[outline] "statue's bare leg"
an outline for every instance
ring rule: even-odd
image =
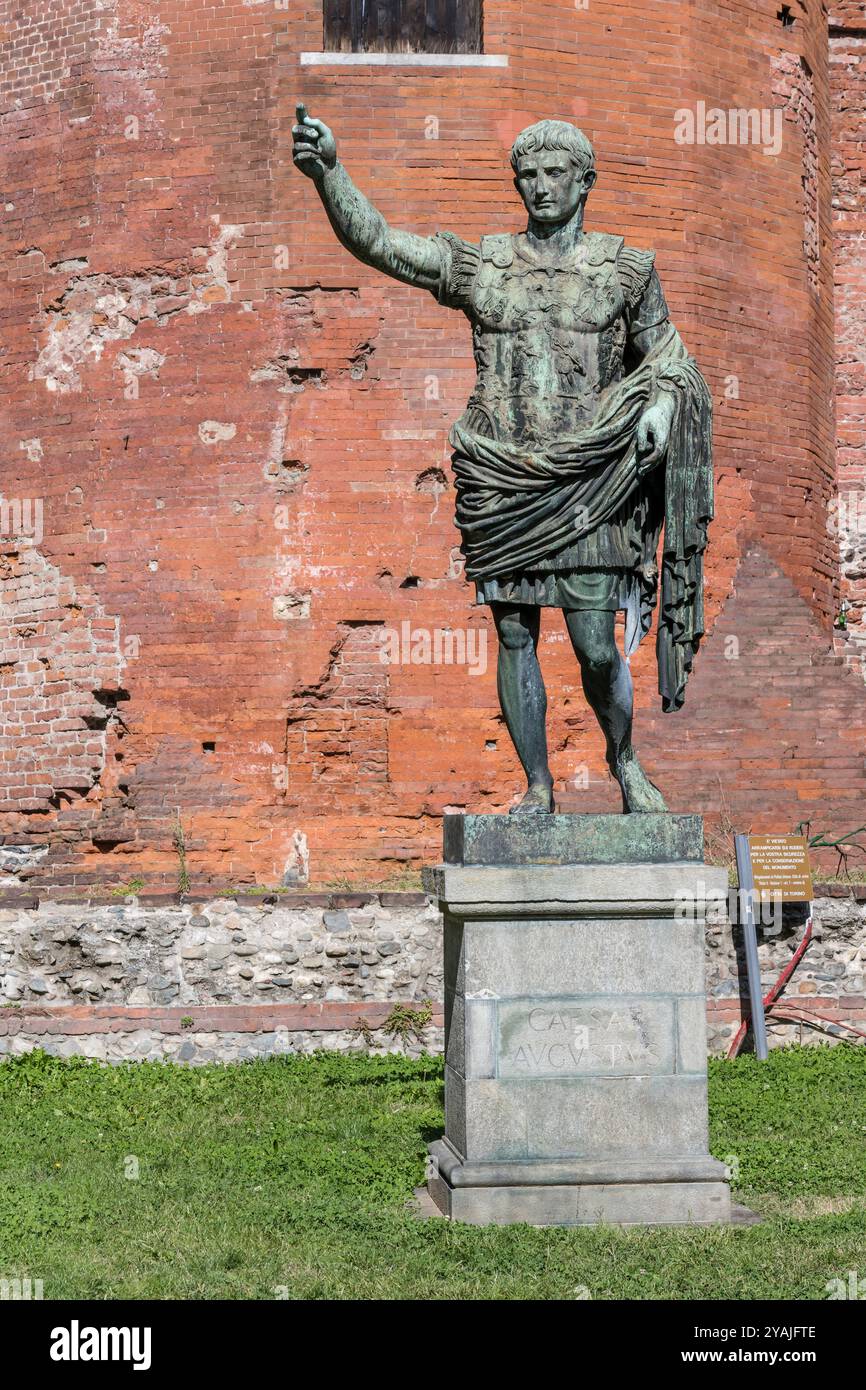
[[[615,615],[612,611],[571,611],[565,613],[569,635],[580,665],[583,689],[587,700],[597,717],[605,736],[607,763],[621,788],[624,812],[663,812],[667,809],[662,794],[646,775],[632,747],[633,686],[629,669],[618,649],[615,638]]]
[[[547,697],[537,656],[537,646],[540,624],[540,610],[534,606],[514,606],[495,603],[491,605],[497,632],[499,645],[497,673],[497,685],[501,709],[509,733],[527,777],[528,791],[512,812],[519,814],[549,813],[553,810],[552,779],[549,767],[546,733]]]

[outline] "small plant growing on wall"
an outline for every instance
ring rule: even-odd
[[[190,891],[190,879],[187,867],[185,837],[178,807],[173,833],[173,845],[178,857],[178,891],[181,895]]]
[[[866,833],[866,824],[834,837],[823,831],[812,833],[810,820],[798,824],[794,833],[806,837],[809,847],[835,849],[839,857],[836,869],[837,875],[849,876],[849,859],[852,853],[866,854],[866,847],[856,838]]]
[[[378,1028],[373,1027],[366,1018],[361,1017],[354,1031],[366,1046],[371,1047],[375,1045],[375,1032],[380,1031],[406,1045],[409,1039],[414,1037],[417,1041],[424,1042],[423,1032],[432,1020],[432,1002],[426,999],[419,1008],[414,1008],[410,1005],[398,1003],[393,1006],[390,1012]]]
[[[392,1037],[397,1038],[405,1045],[412,1036],[418,1041],[423,1041],[423,1031],[432,1020],[432,1004],[430,1000],[425,1000],[420,1008],[415,1009],[408,1005],[397,1003],[382,1024],[382,1031]]]
[[[135,896],[141,891],[144,885],[144,879],[140,877],[136,877],[131,879],[125,884],[116,885],[112,890],[112,895],[118,897]]]

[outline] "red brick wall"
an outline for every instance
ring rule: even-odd
[[[660,717],[651,641],[635,659],[638,740],[673,809],[719,812],[719,778],[736,824],[788,828],[805,815],[847,830],[864,795],[862,678],[833,651],[833,620],[840,604],[838,544],[826,517],[833,493],[833,268],[830,239],[830,95],[826,22],[818,5],[793,3],[794,27],[782,28],[771,4],[573,4],[571,0],[486,0],[485,51],[510,55],[508,69],[300,68],[299,52],[321,48],[320,5],[162,0],[158,14],[141,0],[55,0],[26,7],[3,0],[2,144],[5,165],[0,330],[6,496],[43,502],[43,534],[29,547],[4,531],[3,731],[5,843],[49,845],[38,874],[60,881],[176,880],[175,818],[179,815],[194,880],[273,883],[289,876],[380,880],[436,855],[443,809],[504,810],[519,778],[496,707],[493,636],[483,676],[452,664],[380,664],[377,650],[385,627],[490,633],[460,574],[445,433],[472,386],[471,342],[463,319],[356,263],[335,241],[312,187],[291,168],[290,133],[297,98],[335,127],[346,166],[391,220],[419,232],[449,227],[469,237],[522,225],[506,159],[516,131],[546,114],[578,121],[596,143],[600,174],[587,223],[655,250],[673,315],[708,376],[716,403],[717,516],[708,563],[709,636],[681,716]],[[553,767],[572,809],[618,808],[557,615],[546,615],[542,656],[550,682]],[[775,158],[753,145],[678,145],[674,112],[698,103],[783,110],[783,148]],[[853,113],[842,121],[849,151],[857,148]]]
[[[830,12],[830,71],[833,112],[832,157],[836,324],[836,378],[838,505],[835,515],[842,570],[841,601],[847,605],[847,654],[855,667],[862,670],[866,636],[866,253],[863,246],[866,229],[866,134],[863,117],[866,110],[866,8],[853,0],[836,0]]]

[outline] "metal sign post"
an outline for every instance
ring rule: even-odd
[[[768,1055],[767,1036],[757,948],[757,939],[754,908],[755,896],[749,839],[746,834],[736,834],[735,842],[739,889],[740,919],[744,938],[752,1028],[756,1054],[759,1059],[766,1059]]]

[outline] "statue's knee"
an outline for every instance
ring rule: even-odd
[[[581,655],[581,664],[585,673],[594,679],[601,680],[612,679],[616,672],[618,665],[618,653],[615,646],[611,646],[607,644],[593,644],[588,646]]]
[[[508,650],[520,650],[531,646],[533,642],[532,632],[528,626],[519,618],[515,616],[501,617],[498,627],[498,635],[501,646]]]

